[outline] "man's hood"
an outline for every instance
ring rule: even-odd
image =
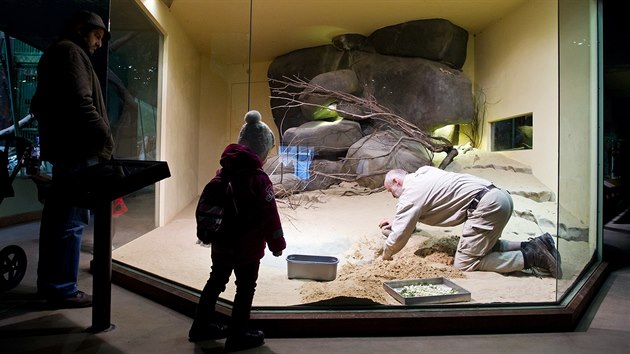
[[[222,166],[225,173],[233,173],[244,170],[254,170],[262,167],[262,163],[259,157],[250,149],[247,146],[239,144],[229,144],[224,150],[220,159],[220,165]]]

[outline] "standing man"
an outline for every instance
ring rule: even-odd
[[[39,124],[41,159],[52,163],[52,185],[64,178],[99,162],[111,159],[114,145],[100,84],[90,59],[110,36],[102,19],[96,13],[82,10],[73,16],[67,24],[61,39],[44,52],[38,65],[38,85],[31,104],[31,110]],[[38,276],[37,282],[38,294],[44,297],[50,306],[56,308],[71,308],[88,307],[92,305],[92,297],[78,289],[77,283],[81,241],[83,230],[89,221],[89,210],[72,206],[62,193],[51,193],[46,199],[42,214],[40,230]]]
[[[531,269],[535,272],[539,270],[550,273],[554,278],[560,278],[559,256],[551,236],[546,233],[528,242],[513,242],[500,239],[503,230],[510,218],[513,210],[512,198],[508,192],[496,187],[486,180],[472,175],[447,172],[432,166],[423,166],[413,173],[398,169],[389,171],[385,177],[384,186],[398,201],[394,218],[382,221],[379,225],[387,237],[383,249],[382,259],[389,260],[405,246],[415,229],[417,221],[432,226],[452,226],[463,224],[463,228],[454,259],[454,267],[466,271],[489,271],[505,273]]]

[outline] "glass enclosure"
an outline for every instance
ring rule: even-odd
[[[261,263],[253,310],[274,313],[356,311],[447,310],[561,306],[587,275],[591,265],[600,261],[598,202],[599,170],[597,0],[498,0],[487,11],[471,7],[466,0],[440,3],[401,0],[393,7],[390,1],[336,2],[334,9],[322,0],[283,1],[249,0],[196,2],[112,0],[110,13],[111,33],[107,79],[108,112],[116,137],[118,157],[153,160],[166,158],[157,151],[169,151],[175,179],[158,205],[154,186],[122,198],[114,235],[116,271],[131,270],[139,283],[150,280],[179,297],[197,299],[210,271],[210,249],[196,245],[194,211],[198,198],[189,191],[200,192],[219,166],[217,158],[225,145],[237,140],[247,110],[257,109],[275,134],[275,146],[264,167],[274,184],[287,245],[282,257],[273,257],[268,250]],[[436,227],[418,223],[408,243],[389,261],[380,258],[385,238],[378,222],[395,214],[397,202],[383,187],[384,173],[397,167],[411,172],[426,165],[483,178],[510,192],[515,208],[500,239],[520,245],[548,232],[557,246],[560,280],[536,269],[517,269],[508,273],[488,271],[463,272],[452,266],[463,226]],[[406,300],[391,287],[428,282],[451,283],[469,297]],[[236,288],[231,280],[220,300],[229,310]],[[156,212],[172,210],[166,224],[156,228]],[[496,129],[509,116],[523,119],[506,130]],[[509,146],[494,152],[493,139],[509,141]],[[310,260],[304,264],[290,262],[298,256]],[[454,126],[443,136],[439,128]],[[164,76],[169,85],[159,85]]]
[[[226,129],[229,143],[236,141],[245,111],[257,108],[276,133],[276,150],[264,167],[283,192],[277,195],[288,246],[283,257],[263,257],[254,305],[263,308],[293,309],[319,305],[332,309],[353,306],[376,309],[426,306],[422,304],[404,302],[387,292],[387,282],[437,278],[449,279],[472,294],[471,301],[439,304],[444,307],[465,305],[484,306],[560,303],[588,267],[597,249],[597,153],[597,83],[596,19],[595,2],[586,0],[575,7],[563,2],[519,1],[504,9],[501,17],[472,23],[445,8],[440,19],[428,18],[422,4],[406,2],[405,16],[392,16],[384,2],[369,2],[360,13],[368,17],[361,21],[328,14],[314,0],[293,4],[253,1],[198,9],[236,14],[234,22],[212,32],[211,51],[201,53],[206,69],[227,82],[229,111]],[[382,172],[390,168],[415,169],[426,164],[484,177],[511,192],[515,210],[501,238],[515,242],[525,242],[544,233],[552,235],[561,256],[561,280],[526,270],[508,274],[489,272],[461,272],[451,265],[462,227],[435,227],[419,224],[407,245],[388,263],[377,256],[384,240],[377,226],[380,219],[393,215],[397,202],[382,187]],[[206,281],[209,251],[192,244],[194,220],[183,214],[176,224],[182,237],[190,237],[177,246],[188,249],[185,260],[178,253],[156,265],[131,256],[153,251],[150,245],[176,231],[169,224],[139,239],[147,238],[114,253],[122,263],[172,281],[174,285],[198,294]],[[529,112],[523,127],[529,129],[527,148],[491,153],[491,124]],[[334,280],[292,279],[290,255],[336,257]],[[418,130],[429,134],[449,124],[457,126],[445,144],[430,144],[412,133],[401,140],[391,128],[400,119],[411,121]],[[184,5],[173,3],[170,9],[177,19],[197,20]],[[423,34],[436,41],[436,47],[407,46]],[[228,307],[236,289],[231,282],[222,296]],[[520,22],[533,17],[537,20],[534,33]],[[439,43],[444,33],[460,42]],[[457,149],[458,155],[449,162],[446,152]],[[180,221],[185,219],[190,231],[182,233]],[[206,129],[221,129],[221,118]],[[370,145],[372,156],[356,146]],[[322,135],[307,135],[317,127]],[[392,32],[407,39],[395,41]],[[444,110],[443,99],[449,102],[448,112]],[[289,151],[309,151],[299,156]]]
[[[598,212],[601,208],[598,203],[597,186],[601,184],[601,160],[598,146],[601,141],[600,120],[598,97],[598,67],[601,63],[598,58],[598,30],[597,3],[593,1],[564,1],[558,1],[559,25],[558,41],[559,55],[559,142],[558,146],[559,164],[558,233],[560,237],[559,249],[561,254],[571,255],[572,261],[564,263],[565,277],[558,284],[558,292],[560,296],[570,288],[585,270],[590,261],[601,251],[601,230]]]
[[[115,138],[116,148],[115,157],[119,159],[144,160],[158,160],[157,148],[158,114],[159,63],[162,40],[162,35],[133,0],[112,0],[111,4],[110,17],[110,27],[111,37],[109,44],[107,99],[108,114]],[[157,226],[157,206],[156,185],[150,185],[114,202],[115,232],[113,240],[114,246],[118,247],[148,232]]]

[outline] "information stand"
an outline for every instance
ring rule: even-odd
[[[170,171],[166,162],[156,161],[124,160],[112,160],[92,166],[53,186],[51,193],[67,191],[74,205],[91,209],[94,213],[94,251],[92,264],[93,282],[93,292],[92,325],[88,331],[93,332],[106,331],[112,329],[111,318],[111,284],[112,262],[112,202],[116,199],[122,197],[166,178],[170,177]]]

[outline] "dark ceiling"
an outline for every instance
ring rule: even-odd
[[[61,30],[65,21],[76,11],[80,9],[86,9],[98,13],[106,22],[108,18],[109,0],[0,0],[0,30],[5,32],[39,49],[44,49],[54,42]]]

